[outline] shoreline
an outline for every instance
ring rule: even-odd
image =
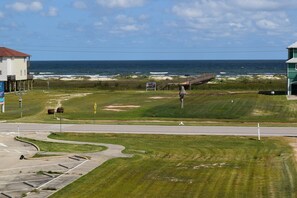
[[[195,78],[196,75],[191,76],[189,75],[135,75],[137,74],[129,75],[118,75],[120,74],[114,75],[61,75],[48,74],[44,75],[33,75],[34,80],[52,80],[73,81],[116,81],[120,79],[137,79],[158,80],[156,81],[165,80],[169,80],[188,79]],[[286,74],[247,74],[241,75],[243,74],[233,75],[221,74],[217,74],[215,80],[222,80],[235,81],[241,79],[246,79],[250,80],[254,79],[265,80],[279,80],[284,79],[286,78]]]

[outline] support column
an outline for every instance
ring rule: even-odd
[[[9,88],[9,92],[13,91],[12,90],[12,82],[10,81],[8,81]]]
[[[15,81],[14,80],[13,85],[14,92],[16,92],[17,86],[17,82]]]
[[[5,103],[1,105],[2,107],[1,108],[1,112],[4,113],[5,113]]]
[[[287,90],[287,94],[288,96],[291,95],[291,90],[292,86],[291,85],[290,79],[288,78]]]

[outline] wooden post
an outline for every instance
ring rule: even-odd
[[[257,127],[258,131],[257,130],[258,133],[258,141],[262,140],[261,139],[260,128],[260,124],[258,122],[258,129]]]

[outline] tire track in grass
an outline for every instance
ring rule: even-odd
[[[241,170],[238,168],[237,167],[235,171],[234,169],[234,172],[235,176],[232,184],[232,187],[234,188],[230,189],[230,197],[241,197],[240,194],[241,191],[239,191],[239,187],[241,186],[242,179],[243,181]]]
[[[247,161],[246,161],[245,165],[243,165],[243,186],[242,191],[244,194],[244,196],[251,197],[253,196],[251,195],[250,195],[246,192],[253,191],[253,189],[251,187],[251,183],[253,182],[252,179],[254,175],[253,175],[254,173],[250,170],[252,169],[251,160]],[[247,196],[248,195],[250,196]]]
[[[285,178],[288,178],[288,183],[286,187],[285,185],[285,188],[289,188],[288,191],[285,191],[289,193],[289,194],[283,196],[291,197],[293,198],[295,193],[293,190],[295,188],[294,184],[294,180],[292,174],[292,173],[287,163],[285,161],[283,162],[284,170],[283,169]]]
[[[213,189],[210,190],[209,185],[210,184],[212,183],[213,177],[214,179],[216,175],[217,177],[217,171],[216,173],[215,169],[206,168],[202,168],[197,170],[198,171],[201,173],[201,178],[197,178],[197,180],[199,180],[197,194],[196,193],[195,197],[206,197],[210,195],[212,193],[210,193]],[[204,163],[206,163],[205,160]]]
[[[230,174],[226,169],[222,170],[223,169],[219,168],[216,167],[214,171],[217,173],[215,174],[219,176],[215,178],[215,180],[210,187],[211,190],[212,188],[212,193],[213,197],[224,197],[224,196],[226,193],[226,183],[229,183],[229,178],[227,177],[226,176]],[[224,178],[224,180],[221,179]]]
[[[232,191],[234,188],[234,181],[236,178],[236,171],[234,169],[230,171],[230,169],[229,171],[227,167],[226,169],[225,172],[226,174],[224,175],[229,175],[229,177],[224,176],[223,178],[228,178],[228,180],[226,179],[227,180],[222,180],[221,182],[221,186],[225,186],[224,191],[222,192],[226,192],[224,194],[224,197],[229,198],[227,197],[231,197]]]

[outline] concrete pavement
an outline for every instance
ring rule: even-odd
[[[80,124],[62,124],[62,132],[81,132],[104,133],[121,133],[144,134],[163,134],[186,135],[228,135],[251,136],[257,136],[257,127],[243,127],[221,126],[168,126],[134,125],[102,125]],[[14,132],[18,131],[25,132],[60,132],[60,124],[44,124],[24,123],[20,124],[12,123],[0,123],[0,132]],[[297,136],[297,128],[291,127],[260,127],[261,136]]]
[[[111,144],[105,144],[82,142],[56,140],[48,139],[49,132],[2,132],[0,135],[0,155],[1,159],[0,168],[0,197],[22,197],[26,195],[26,197],[47,197],[99,166],[110,159],[121,157],[132,157],[132,155],[124,154],[122,152],[125,148],[124,146]],[[45,141],[69,144],[89,144],[101,146],[105,146],[107,149],[101,152],[89,153],[47,153],[53,155],[60,155],[58,156],[49,156],[38,158],[29,158],[33,155],[38,152],[35,147],[29,144],[17,141],[13,138],[17,135],[18,136]],[[20,155],[25,155],[26,160],[20,160]],[[88,156],[86,158],[82,156]]]

